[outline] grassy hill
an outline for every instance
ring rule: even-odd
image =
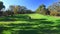
[[[45,16],[47,15],[35,14],[20,14],[18,15],[19,14],[12,16],[0,17],[0,34],[60,34],[60,18],[57,18],[53,16],[47,16],[49,15]]]

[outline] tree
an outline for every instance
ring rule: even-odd
[[[49,12],[50,10],[50,15],[52,15],[56,16],[60,14],[60,2],[56,2],[54,3],[48,7]]]
[[[14,12],[14,14],[22,13],[26,13],[26,9],[28,9],[24,6],[16,5],[10,5],[9,8],[9,10]]]
[[[8,10],[7,9],[4,13],[5,16],[13,16],[14,13],[12,11]]]
[[[34,13],[32,11],[27,9],[25,6],[15,5],[10,5],[9,8],[10,11],[14,12],[14,14],[23,14],[30,13]]]
[[[32,10],[26,10],[26,13],[29,14],[34,13]]]
[[[16,6],[15,6],[14,10],[14,14],[17,14],[18,8],[20,7]]]
[[[50,15],[50,12],[47,8],[46,13],[46,15]]]
[[[15,5],[14,7],[14,5],[10,5],[8,10],[14,12]]]
[[[0,10],[4,8],[6,7],[4,6],[2,1],[0,1]]]
[[[46,8],[44,4],[40,5],[36,11],[36,13],[45,14],[46,14]]]
[[[20,6],[18,5],[14,6],[16,5],[10,5],[9,8],[10,11],[14,12],[14,14],[18,14],[16,13],[21,10],[19,10],[20,8]]]
[[[23,14],[25,14],[27,9],[25,6],[21,6],[21,11],[19,11]]]
[[[2,1],[0,1],[0,16],[4,15],[3,14],[3,12],[1,10],[6,7],[4,6]]]

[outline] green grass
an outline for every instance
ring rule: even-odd
[[[35,14],[18,14],[14,16],[1,17],[0,20],[0,33],[2,34],[60,34],[60,18],[59,18],[52,16],[47,15]],[[8,32],[9,33],[7,33],[7,32]]]

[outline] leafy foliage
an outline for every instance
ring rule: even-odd
[[[59,16],[60,14],[60,2],[56,2],[54,3],[48,7],[49,11],[50,11],[50,15],[52,15]]]
[[[40,5],[38,9],[37,8],[36,13],[45,14],[46,14],[46,9],[44,4],[43,4],[41,5]]]
[[[0,11],[3,7],[4,8],[6,7],[4,6],[2,1],[0,1]]]

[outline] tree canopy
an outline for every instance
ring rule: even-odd
[[[4,8],[6,7],[4,6],[2,1],[0,1],[0,10]]]
[[[58,11],[59,13],[60,9],[60,2],[56,2],[54,3],[47,8],[51,11]]]
[[[43,13],[45,14],[46,10],[46,6],[43,4],[41,4],[36,11],[36,13],[44,14]]]

